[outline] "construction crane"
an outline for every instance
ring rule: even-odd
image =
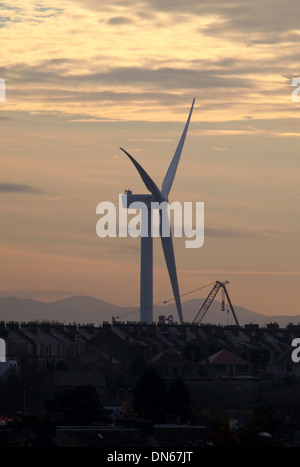
[[[211,305],[221,287],[222,289],[222,310],[225,311],[225,295],[229,305],[236,324],[239,328],[239,323],[233,307],[225,285],[229,283],[228,281],[222,282],[216,281],[212,289],[202,305],[192,323],[195,324],[200,324]]]

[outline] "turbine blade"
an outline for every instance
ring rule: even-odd
[[[176,268],[171,230],[170,228],[170,236],[162,236],[162,210],[160,210],[160,233],[163,251],[170,279],[177,309],[179,318],[180,324],[183,324],[183,320],[181,304],[179,289]]]
[[[194,105],[195,99],[194,97],[188,118],[181,137],[176,150],[173,157],[162,184],[162,187],[161,191],[164,196],[168,197],[171,188],[173,183],[178,165],[185,140],[189,125]]]
[[[148,174],[142,167],[127,151],[122,148],[120,148],[129,158],[132,162],[136,168],[140,175],[145,185],[150,192],[156,197],[158,201],[163,201],[164,199],[161,192],[155,183]]]

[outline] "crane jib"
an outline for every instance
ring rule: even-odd
[[[215,298],[220,288],[222,288],[226,296],[229,305],[236,324],[239,328],[239,323],[233,307],[225,284],[229,282],[224,282],[216,281],[212,289],[207,297],[203,303],[201,307],[193,321],[193,324],[200,324],[202,321],[207,312]]]

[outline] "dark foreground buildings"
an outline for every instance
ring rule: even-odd
[[[20,323],[0,322],[0,337],[6,341],[6,362],[0,363],[0,407],[3,422],[0,426],[0,445],[31,445],[70,446],[85,445],[106,446],[121,445],[168,446],[175,442],[184,446],[230,444],[253,442],[278,443],[297,446],[300,430],[300,364],[294,363],[291,357],[293,339],[300,337],[300,326],[290,325],[281,329],[275,322],[263,327],[250,323],[242,327],[209,325],[176,324],[162,321],[151,325],[135,322],[104,323],[100,326],[47,322]],[[76,387],[93,387],[106,414],[105,418],[73,418],[82,403],[76,400]],[[57,407],[60,395],[73,397],[72,416],[62,418]],[[145,379],[146,374],[153,391],[138,401],[138,388]],[[161,420],[150,419],[161,402]],[[154,397],[154,410],[146,411],[150,401]],[[85,419],[84,428],[80,421]]]

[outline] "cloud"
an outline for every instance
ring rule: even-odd
[[[40,194],[44,193],[43,191],[36,187],[34,187],[29,185],[12,183],[2,183],[1,181],[0,186],[0,193],[12,193],[19,194],[17,193],[24,194]]]
[[[276,32],[280,32],[297,30],[299,26],[300,3],[296,0],[291,0],[287,2],[275,2],[272,0],[254,0],[251,2],[240,2],[240,0],[215,0],[214,2],[203,0],[200,2],[197,0],[166,0],[162,2],[161,0],[147,0],[146,4],[149,9],[157,12],[161,11],[176,14],[174,13],[191,14],[200,16],[207,15],[216,17],[215,27],[211,27],[211,32],[229,32],[233,30],[239,31],[245,34],[246,30],[251,34],[256,32],[271,33],[275,37]],[[132,7],[134,2],[130,2]]]
[[[213,237],[232,238],[256,238],[254,239],[261,238],[287,238],[299,236],[299,231],[281,231],[273,229],[251,230],[250,228],[249,230],[233,229],[211,228],[207,227],[205,230],[205,236]]]
[[[226,147],[221,147],[213,146],[213,147],[212,149],[216,151],[226,151],[229,149]]]
[[[200,273],[211,274],[226,274],[247,275],[258,275],[291,276],[298,276],[300,275],[300,271],[268,271],[260,270],[262,271],[256,270],[231,270],[227,269],[221,270],[206,270],[202,269]],[[183,274],[190,274],[190,273],[194,274],[196,270],[184,270],[180,272]]]
[[[265,37],[267,43],[273,43],[278,41],[278,33],[297,30],[299,26],[298,20],[300,11],[300,4],[295,0],[290,1],[285,3],[281,2],[274,2],[271,0],[264,0],[263,2],[256,0],[250,3],[246,2],[241,3],[237,0],[233,2],[224,2],[223,6],[220,6],[220,13],[224,20],[223,24],[218,24],[214,27],[210,28],[210,33],[236,30],[244,34],[248,31],[252,37],[256,33],[261,33],[261,43]],[[270,41],[271,37],[273,41]]]
[[[206,32],[211,34],[230,33],[230,31],[238,31],[244,34],[247,32],[252,36],[256,33],[271,34],[275,43],[278,39],[275,34],[299,29],[300,3],[296,0],[290,0],[287,2],[274,2],[274,0],[254,0],[251,2],[242,2],[239,0],[216,0],[212,2],[208,0],[163,0],[145,0],[140,9],[140,3],[135,0],[122,0],[122,2],[114,1],[113,5],[117,7],[121,6],[124,11],[136,11],[138,15],[140,10],[147,11],[148,14],[169,13],[174,22],[178,21],[177,15],[185,15],[187,21],[189,15],[212,18],[211,25],[206,28]],[[75,4],[80,4],[83,8],[87,8],[96,11],[101,11],[104,7],[96,0],[73,0]]]
[[[124,16],[113,16],[115,17],[111,17],[107,22],[108,24],[117,26],[121,25],[125,25],[134,23],[134,22],[131,18]]]
[[[228,229],[212,228],[206,227],[205,230],[205,236],[212,237],[241,238],[249,238],[253,237],[253,232],[247,231],[242,231],[238,229],[234,230],[232,229]]]
[[[166,67],[151,68],[134,66],[129,66],[111,67],[110,69],[103,71],[80,73],[78,66],[81,62],[64,60],[56,61],[51,60],[50,62],[44,61],[37,65],[20,64],[7,67],[1,67],[0,71],[7,80],[11,79],[14,83],[44,83],[59,84],[62,88],[68,83],[68,88],[75,84],[93,84],[110,86],[115,85],[129,86],[130,85],[151,85],[153,89],[161,87],[176,90],[181,89],[224,88],[237,88],[252,87],[252,81],[244,78],[226,76],[219,70],[200,67],[197,69]],[[67,66],[65,68],[55,69],[55,63],[60,65],[75,65],[74,72],[70,71]],[[228,71],[225,75],[229,75]]]
[[[163,105],[170,104],[187,103],[185,94],[181,96],[173,95],[172,93],[156,91],[150,92],[139,90],[134,91],[130,89],[126,91],[121,91],[105,90],[101,91],[74,89],[65,90],[61,89],[56,89],[54,92],[52,88],[47,89],[43,88],[39,89],[36,85],[35,90],[35,96],[39,96],[51,100],[51,102],[60,103],[94,102],[125,103],[146,103],[147,106],[159,102]],[[23,99],[32,97],[32,93],[31,89],[25,90],[18,87],[11,92],[11,95],[18,96],[22,96]]]
[[[296,108],[287,104],[285,97],[290,95],[290,91],[282,80],[282,74],[296,72],[294,63],[295,49],[291,45],[299,43],[295,16],[300,9],[295,0],[283,5],[275,4],[270,0],[248,4],[237,0],[212,1],[180,0],[146,0],[141,5],[135,0],[115,0],[106,6],[96,0],[69,0],[71,8],[62,9],[59,0],[50,0],[45,8],[41,1],[27,4],[18,0],[17,5],[22,7],[15,18],[19,21],[10,28],[7,42],[11,45],[2,61],[0,76],[6,79],[10,98],[6,105],[6,110],[10,104],[16,111],[54,112],[108,120],[138,120],[161,121],[172,118],[176,120],[184,118],[183,102],[195,97],[204,119],[220,118],[221,111],[228,118],[244,118],[244,111],[249,115],[269,115],[273,110],[276,96],[278,104],[276,112],[296,112]],[[13,42],[15,37],[26,37],[26,54],[16,54]],[[11,16],[8,10],[3,13],[4,18]],[[42,19],[41,25],[31,22]],[[43,55],[33,52],[42,49]],[[60,15],[57,20],[50,15]],[[272,94],[274,99],[265,99]],[[47,35],[42,34],[46,27]],[[48,60],[39,60],[42,56]],[[29,27],[33,34],[28,34]]]
[[[0,7],[3,11],[3,9],[7,10],[18,11],[20,10],[18,7],[9,5],[7,2],[0,2]]]
[[[170,66],[116,66],[96,67],[76,59],[57,58],[33,63],[21,63],[0,67],[0,76],[4,76],[9,90],[10,102],[14,103],[19,110],[43,111],[64,113],[84,117],[89,116],[95,118],[118,120],[140,120],[141,113],[145,114],[145,119],[160,121],[165,120],[172,106],[173,119],[177,121],[180,115],[186,115],[187,106],[195,96],[202,111],[220,109],[220,99],[224,100],[224,104],[230,99],[230,105],[234,105],[235,96],[241,89],[244,96],[255,88],[255,81],[247,76],[230,75],[230,70],[223,71],[216,63],[207,63],[206,67],[201,63],[194,63],[192,69],[190,63],[180,63],[180,67]],[[207,89],[214,95],[214,100],[207,101]],[[122,103],[126,104],[122,109],[119,108]]]

